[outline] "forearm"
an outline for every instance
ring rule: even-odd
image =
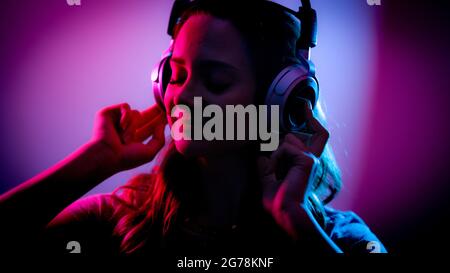
[[[308,209],[300,206],[291,213],[295,215],[292,219],[296,219],[292,223],[295,233],[294,237],[297,245],[301,247],[302,249],[306,248],[310,251],[317,251],[323,253],[327,253],[331,254],[338,253],[343,253],[341,249],[337,246],[325,232]]]
[[[0,212],[2,219],[3,228],[7,230],[23,229],[24,227],[32,233],[41,229],[62,210],[87,192],[99,183],[113,174],[108,167],[107,159],[100,144],[89,143],[82,146],[76,151],[52,167],[27,181],[6,193],[0,196]]]

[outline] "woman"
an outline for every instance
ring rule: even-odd
[[[36,240],[49,251],[65,253],[68,241],[78,241],[84,253],[141,254],[160,249],[279,249],[291,249],[312,253],[362,253],[385,250],[361,219],[351,212],[337,211],[323,205],[332,199],[340,187],[339,170],[327,142],[329,133],[322,125],[323,115],[317,106],[313,112],[310,105],[305,110],[308,127],[314,132],[309,145],[294,134],[286,134],[281,140],[278,149],[269,156],[259,154],[252,141],[224,141],[170,140],[151,173],[139,175],[111,194],[93,196],[76,201],[81,196],[111,175],[150,162],[165,145],[164,129],[167,123],[170,128],[177,119],[170,116],[172,107],[182,104],[192,107],[194,97],[202,97],[204,104],[215,104],[219,106],[261,104],[271,81],[281,68],[298,61],[295,51],[300,25],[294,17],[275,5],[260,1],[250,7],[231,1],[198,1],[184,13],[174,29],[174,43],[170,65],[172,74],[164,99],[164,109],[155,105],[142,112],[133,110],[125,103],[104,108],[97,115],[92,139],[73,154],[48,170],[1,196],[0,208],[4,222],[2,235],[7,247],[21,246],[20,242]]]

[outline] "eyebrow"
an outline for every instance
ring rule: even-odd
[[[238,68],[228,63],[217,60],[209,59],[201,59],[197,61],[197,65],[201,67],[208,68],[221,68],[226,70],[237,71],[238,71]],[[171,57],[169,61],[177,64],[184,65],[185,65],[185,61],[183,58],[175,57]]]

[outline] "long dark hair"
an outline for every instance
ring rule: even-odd
[[[121,203],[116,212],[120,217],[114,231],[121,239],[121,251],[125,253],[132,253],[142,248],[151,237],[152,231],[156,230],[156,236],[163,236],[169,233],[173,224],[180,217],[194,211],[201,205],[202,195],[200,184],[200,167],[196,159],[186,158],[177,151],[174,145],[171,141],[161,154],[157,163],[150,174],[142,174],[133,178],[125,185],[116,190],[113,196]],[[265,1],[242,1],[238,2],[233,0],[197,0],[183,15],[176,26],[174,32],[175,39],[184,22],[191,16],[197,14],[206,14],[230,21],[238,29],[246,43],[257,83],[256,101],[262,104],[265,93],[276,74],[285,66],[300,62],[296,57],[295,50],[300,31],[300,22],[293,16],[285,12],[281,6]],[[308,205],[320,223],[325,226],[323,205],[331,201],[342,186],[340,172],[330,147],[328,144],[319,160],[319,174],[313,185],[313,193],[309,199]],[[325,117],[318,103],[314,111],[315,116],[326,126]],[[252,198],[258,199],[260,192],[255,183]],[[185,183],[188,176],[190,183]]]

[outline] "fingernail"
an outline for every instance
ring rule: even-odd
[[[124,142],[128,142],[129,136],[128,132],[127,134],[126,132],[123,137]]]
[[[121,123],[121,127],[123,131],[127,131],[126,130],[128,126],[127,121],[124,119]]]

